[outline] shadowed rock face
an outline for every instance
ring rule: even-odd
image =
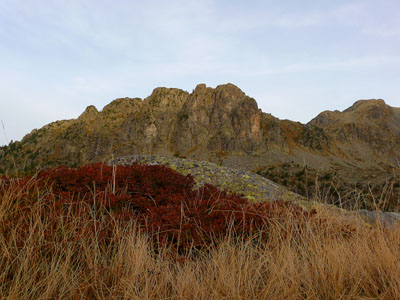
[[[257,102],[231,83],[212,88],[200,83],[191,93],[179,89],[169,88],[156,88],[151,95],[143,100],[139,98],[124,98],[116,99],[99,111],[93,106],[89,106],[77,119],[53,122],[25,136],[22,141],[0,148],[0,173],[10,172],[16,168],[20,170],[29,170],[62,164],[71,166],[100,161],[107,161],[113,157],[138,154],[177,156],[200,160],[207,160],[224,166],[257,171],[278,163],[292,162],[318,169],[329,169],[337,171],[345,178],[353,179],[355,174],[374,174],[378,177],[390,173],[393,167],[397,167],[396,159],[400,158],[400,108],[389,107],[383,100],[361,100],[342,112],[336,111],[324,111],[307,124],[278,119],[258,109]]]

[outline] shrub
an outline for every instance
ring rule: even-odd
[[[18,213],[9,220],[10,228],[21,227],[20,241],[24,241],[24,233],[29,226],[29,210],[34,205],[40,205],[42,217],[60,221],[60,216],[71,217],[71,211],[83,221],[92,218],[95,213],[101,218],[106,218],[111,222],[137,222],[141,229],[151,236],[156,245],[169,245],[180,251],[205,247],[223,237],[229,232],[242,236],[251,235],[275,222],[286,219],[289,215],[299,220],[296,230],[300,231],[302,222],[314,215],[315,211],[307,212],[288,202],[269,202],[254,204],[249,203],[242,195],[226,193],[209,184],[195,190],[195,183],[191,175],[184,176],[164,166],[152,165],[110,166],[98,163],[78,168],[59,167],[42,171],[35,176],[16,180],[4,178],[0,190],[0,196],[7,191],[7,187],[14,189],[13,193],[18,195]],[[96,233],[105,244],[112,233],[107,225],[99,229],[94,221],[92,228],[81,229],[77,226],[76,235],[71,237],[72,241]]]

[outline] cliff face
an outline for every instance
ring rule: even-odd
[[[186,157],[191,159],[206,160],[226,166],[256,171],[262,170],[271,165],[287,162],[309,166],[316,169],[346,170],[343,176],[356,170],[366,170],[375,169],[384,174],[397,165],[396,159],[400,158],[400,108],[394,108],[385,104],[383,100],[360,100],[344,111],[325,111],[307,124],[278,119],[261,111],[254,99],[247,96],[237,87],[231,84],[221,85],[213,89],[201,84],[191,93],[178,89],[156,88],[149,97],[143,100],[139,98],[126,98],[116,99],[99,111],[93,106],[89,106],[77,119],[54,122],[25,136],[22,141],[0,148],[0,173],[11,172],[15,169],[22,170],[29,170],[62,164],[71,166],[100,161],[107,161],[113,157],[135,154],[144,154]]]

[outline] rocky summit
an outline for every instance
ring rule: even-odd
[[[279,119],[260,110],[255,100],[247,95],[233,84],[225,84],[212,88],[200,83],[191,93],[175,88],[156,88],[148,98],[117,98],[100,111],[90,105],[77,119],[58,121],[34,130],[19,141],[0,148],[0,173],[31,172],[37,169],[57,165],[77,166],[92,162],[107,161],[115,157],[138,154],[171,156],[212,162],[223,166],[256,172],[284,185],[295,188],[302,182],[310,183],[298,173],[339,178],[343,182],[356,185],[361,182],[383,183],[392,178],[399,167],[400,149],[400,108],[391,107],[382,100],[360,100],[344,111],[324,111],[307,124]]]

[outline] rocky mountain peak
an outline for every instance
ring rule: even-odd
[[[202,83],[200,84],[199,84],[195,87],[194,92],[199,93],[202,91],[206,90],[207,88],[206,84]]]
[[[367,107],[378,107],[380,108],[388,106],[383,99],[370,99],[366,100],[359,100],[355,102],[354,103],[352,106],[343,111],[343,112],[358,111],[363,110]]]
[[[243,91],[239,88],[233,84],[229,83],[226,84],[220,85],[219,85],[214,89],[206,86],[206,84],[198,84],[194,90],[192,94],[194,96],[197,98],[204,97],[204,96],[213,94],[215,96],[213,96],[216,100],[220,99],[224,99],[226,100],[231,99],[236,100],[243,99],[247,97]]]
[[[146,103],[153,107],[165,107],[172,106],[170,107],[176,106],[181,107],[188,97],[189,93],[183,90],[175,88],[158,87],[154,89],[150,96],[145,99]]]
[[[337,111],[325,111],[321,113],[315,118],[309,122],[309,125],[314,125],[323,128],[325,133],[333,138],[340,143],[345,143],[353,148],[358,147],[363,153],[367,153],[367,148],[382,153],[384,152],[389,153],[397,144],[399,139],[396,137],[400,130],[400,114],[397,113],[397,110],[388,105],[381,99],[373,99],[369,100],[360,100],[355,102],[352,106],[341,112]]]
[[[309,124],[325,127],[329,125],[336,124],[357,123],[374,122],[375,119],[380,122],[384,121],[393,114],[393,108],[385,103],[385,101],[381,99],[371,99],[369,100],[360,100],[356,101],[353,105],[346,109],[341,112],[337,110],[333,111],[329,111],[329,110],[321,112],[318,116],[309,122]]]
[[[221,94],[222,97],[227,98],[225,97],[238,98],[245,98],[246,96],[244,92],[239,88],[233,84],[229,83],[226,84],[217,86],[215,90],[216,90],[216,92]]]
[[[185,95],[185,96],[189,95],[189,93],[181,89],[175,88],[157,87],[152,91],[151,95],[146,98],[147,99],[155,99],[169,97],[173,97]]]
[[[384,119],[392,114],[392,108],[386,104],[384,100],[380,99],[372,99],[368,100],[359,100],[355,102],[352,106],[342,112],[347,113],[351,113],[356,114],[359,118],[376,119]]]
[[[143,105],[143,100],[140,98],[132,98],[127,97],[123,98],[118,98],[113,101],[104,107],[101,113],[103,118],[107,117],[111,117],[110,122],[111,123],[115,120],[123,122],[127,115],[136,111]]]
[[[99,113],[97,109],[94,105],[89,105],[85,110],[78,118],[78,120],[90,120],[96,118],[96,117],[98,114]]]
[[[337,110],[333,111],[327,110],[322,112],[308,123],[309,125],[313,125],[317,126],[324,127],[336,121],[341,112]]]

